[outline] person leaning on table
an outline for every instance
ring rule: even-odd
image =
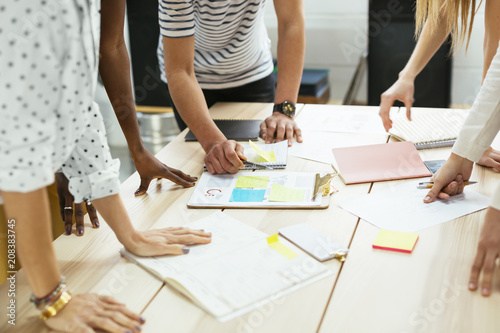
[[[58,267],[51,236],[49,204],[46,187],[54,181],[54,172],[61,168],[69,180],[69,189],[77,204],[90,199],[127,250],[141,256],[188,253],[190,249],[183,244],[196,243],[202,244],[211,242],[211,235],[202,231],[181,228],[141,231],[135,230],[119,196],[118,161],[111,158],[107,143],[103,120],[94,99],[98,68],[101,10],[99,0],[70,0],[58,2],[52,7],[48,1],[33,2],[6,0],[0,4],[0,62],[1,74],[0,97],[0,196],[5,202],[6,217],[15,228],[15,249],[32,292],[31,302],[38,309],[47,326],[58,332],[92,332],[96,329],[112,332],[140,332],[144,319],[110,297],[87,293],[71,295]],[[122,22],[125,11],[124,0],[109,0],[102,3],[102,15],[108,20]],[[37,21],[36,30],[30,29],[28,23],[31,14],[52,13]]]
[[[414,91],[414,82],[416,77],[423,69],[435,53],[445,41],[450,33],[448,25],[455,14],[443,8],[435,18],[436,21],[433,27],[430,22],[425,22],[416,46],[408,62],[405,67],[399,74],[398,80],[388,89],[381,96],[380,111],[379,113],[387,132],[392,126],[392,122],[390,119],[390,110],[395,100],[400,100],[405,104],[408,119],[411,120],[411,108],[413,103]],[[500,19],[498,15],[500,11],[500,1],[494,0],[485,0],[485,31],[483,47],[483,80],[498,47],[500,36]],[[489,147],[477,161],[479,165],[491,167],[500,172],[500,152]],[[468,0],[464,3],[470,2],[471,8],[475,8],[475,2]],[[470,36],[473,21],[471,21],[468,31],[468,35]],[[454,39],[453,46],[459,41]],[[456,0],[449,3],[457,3]],[[461,36],[465,36],[465,31]],[[467,7],[466,12],[470,9]]]
[[[167,82],[178,124],[182,131],[188,125],[206,152],[205,163],[210,173],[236,173],[243,165],[243,146],[226,138],[211,119],[208,108],[219,101],[232,102],[275,102],[273,113],[261,125],[260,135],[269,143],[286,139],[291,146],[294,135],[298,142],[302,142],[301,133],[293,118],[303,67],[305,44],[304,12],[302,0],[273,0],[278,20],[278,81],[275,95],[272,57],[269,40],[264,22],[264,12],[265,0],[243,0],[239,1],[223,0],[213,1],[159,0],[159,21],[161,34],[158,53],[161,70],[165,66],[163,78]]]
[[[454,146],[450,157],[433,177],[434,185],[423,200],[428,204],[437,198],[446,199],[453,195],[462,193],[464,188],[464,180],[469,180],[473,168],[474,162],[478,162],[483,154],[490,146],[500,129],[500,48],[498,48],[492,60],[479,93],[474,102],[469,115],[466,120]],[[482,272],[481,291],[483,296],[490,296],[496,261],[500,254],[500,185],[499,183],[486,213],[484,223],[482,228],[476,256],[470,273],[469,290],[477,290],[480,273]],[[426,20],[431,21],[439,14],[430,5],[428,13],[421,8],[426,8],[426,1],[421,1],[417,6],[417,24]],[[450,27],[456,30],[458,25],[458,12],[451,11],[450,15],[452,23]],[[466,16],[467,10],[461,14]],[[474,11],[470,16],[474,17]],[[465,28],[470,29],[471,25]],[[466,34],[462,29],[461,33]]]

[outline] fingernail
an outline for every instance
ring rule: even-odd
[[[100,225],[98,221],[95,221],[94,223],[96,228],[99,228]]]
[[[482,293],[484,294],[488,294],[489,292],[489,288],[486,288],[486,287],[482,289]]]
[[[139,319],[139,321],[141,324],[145,323],[145,318],[141,316]]]
[[[426,196],[424,200],[429,200],[432,198],[430,196]]]
[[[67,226],[69,227],[66,227],[66,235],[71,235],[71,226]]]
[[[188,247],[184,247],[183,249],[183,253],[186,254],[188,254],[190,250]]]
[[[138,190],[133,194],[138,195],[140,192],[140,190]]]
[[[81,235],[79,236],[83,235],[84,231],[83,229],[78,229],[77,233],[79,234],[77,235]]]
[[[200,231],[204,232],[204,229],[200,229]]]
[[[142,327],[137,325],[135,328],[137,331],[141,331],[142,329]]]
[[[130,330],[127,330],[126,333],[134,333]]]
[[[469,285],[469,289],[475,289],[476,288],[476,284],[474,282],[470,282]]]
[[[451,185],[450,183],[450,188],[453,189],[457,186],[455,185],[457,184],[453,183]]]

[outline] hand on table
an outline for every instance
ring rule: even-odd
[[[214,143],[208,151],[204,159],[207,170],[210,174],[235,173],[240,169],[244,167],[244,163],[242,162],[247,160],[244,154],[244,149],[240,144],[233,140],[225,140]]]
[[[500,172],[500,151],[494,150],[493,148],[489,147],[483,154],[480,159],[478,163],[478,164],[486,167],[490,167],[494,169],[499,172]]]
[[[447,199],[451,196],[462,193],[464,188],[464,180],[469,180],[472,172],[473,162],[452,153],[450,157],[446,162],[433,177],[434,184],[433,186],[424,199],[424,203],[429,203],[435,200],[436,198]]]
[[[471,269],[469,284],[469,290],[477,290],[478,285],[479,276],[482,270],[481,290],[482,296],[488,296],[491,294],[494,272],[497,266],[496,261],[500,254],[500,211],[491,207],[489,207],[486,212],[484,223],[481,232],[475,259]]]
[[[196,244],[207,244],[211,242],[212,238],[212,234],[201,230],[192,229],[181,227],[170,227],[170,228],[147,230],[149,231],[137,231],[128,244],[124,244],[127,250],[139,256],[148,256],[174,254],[177,255],[189,253],[189,248],[185,245]]]
[[[78,295],[74,295],[67,305],[53,317],[45,321],[45,324],[54,331],[72,333],[76,332],[81,333],[91,333],[100,330],[107,332],[118,333],[128,332],[139,333],[141,330],[141,326],[145,321],[141,316],[126,308],[124,304],[119,303],[110,296],[103,296],[95,294],[82,294]]]
[[[379,115],[382,119],[385,130],[388,131],[392,126],[392,122],[390,118],[390,110],[396,100],[402,101],[406,107],[408,120],[411,120],[411,108],[413,103],[414,89],[414,81],[409,79],[399,78],[394,84],[381,95],[381,99]]]
[[[261,123],[260,128],[260,136],[265,140],[267,144],[272,143],[274,139],[278,142],[285,140],[288,140],[288,146],[292,146],[293,138],[296,137],[297,142],[303,142],[302,135],[301,131],[298,126],[293,119],[279,112],[274,112],[273,115],[267,118]]]
[[[134,164],[141,178],[141,183],[138,189],[135,193],[136,197],[145,194],[151,181],[156,178],[158,179],[165,178],[175,183],[184,187],[191,187],[195,185],[196,177],[192,177],[177,169],[172,168],[159,161],[155,156],[151,154],[145,147],[144,150],[139,153],[134,154],[133,161],[134,159]]]
[[[84,232],[84,217],[85,213],[83,207],[83,203],[74,204],[74,197],[69,191],[68,187],[69,181],[63,173],[56,173],[57,189],[59,200],[61,218],[65,224],[65,235],[71,235],[73,220],[73,211],[75,216],[76,232],[76,236],[83,236]],[[96,210],[89,200],[86,207],[91,223],[94,228],[99,228],[99,221]]]

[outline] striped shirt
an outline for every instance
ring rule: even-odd
[[[159,0],[159,21],[161,34],[158,49],[158,57],[162,74],[162,80],[166,81],[163,54],[162,36],[175,38],[195,36],[195,46],[194,69],[198,81],[202,89],[221,89],[237,87],[259,80],[271,74],[273,70],[272,55],[270,49],[270,42],[264,22],[264,12],[265,0]]]

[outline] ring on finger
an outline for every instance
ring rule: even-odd
[[[64,207],[64,210],[71,210],[74,208],[70,206],[68,207]]]

